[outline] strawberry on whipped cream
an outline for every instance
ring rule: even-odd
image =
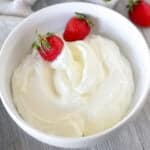
[[[118,46],[112,41],[98,35],[90,35],[82,41],[66,42],[64,40],[64,46],[59,56],[52,62],[44,61],[35,49],[32,54],[27,55],[20,65],[16,69],[12,77],[12,85],[14,102],[20,115],[26,121],[32,126],[44,132],[56,135],[70,137],[78,137],[91,135],[110,128],[123,118],[128,111],[134,90],[134,82],[131,67],[127,59],[121,54]]]

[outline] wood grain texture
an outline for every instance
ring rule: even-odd
[[[95,147],[91,148],[87,148],[84,150],[150,150],[150,100],[147,100],[147,102],[141,112],[133,122],[125,126],[120,132],[120,133],[111,137],[101,144],[97,144]],[[0,150],[58,150],[60,149],[55,147],[49,146],[47,145],[37,141],[22,131],[12,120],[6,112],[0,101]],[[71,1],[69,0],[39,0],[35,5],[33,8],[35,10],[39,9],[48,5],[55,3],[67,1]],[[120,2],[115,6],[115,10],[127,17],[127,10],[126,8],[127,0],[120,0]],[[150,29],[139,29],[143,34],[149,45],[150,47]],[[14,23],[9,29],[10,32],[11,28],[16,25]],[[0,29],[2,32],[2,28],[0,25]],[[7,32],[6,31],[5,36],[9,33]]]

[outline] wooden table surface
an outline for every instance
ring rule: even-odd
[[[86,150],[150,150],[150,100],[148,99],[146,104],[141,112],[133,122],[127,125],[121,130],[119,134],[109,138],[105,142],[101,144],[97,144],[95,147],[91,148],[86,148]],[[39,142],[34,139],[25,133],[14,123],[5,110],[1,102],[0,103],[0,150],[57,150],[60,148],[53,147]],[[68,0],[39,0],[35,5],[33,8],[36,10],[43,7],[50,5],[54,3],[59,2],[70,1]],[[8,33],[21,19],[16,18],[16,23],[10,23],[10,27],[9,25],[8,28],[7,32],[2,30],[7,28],[5,26],[6,22],[7,24],[11,18],[8,18],[6,21],[5,17],[0,16],[0,20],[2,21],[5,19],[5,24],[0,25],[0,31],[3,31],[5,37]],[[127,10],[126,8],[127,0],[120,0],[120,2],[116,5],[114,9],[122,14],[127,17]],[[150,28],[148,29],[140,29],[143,34],[149,45],[150,47]],[[0,44],[3,42],[1,39]],[[136,45],[136,40],[135,43]]]

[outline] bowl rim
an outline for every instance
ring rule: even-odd
[[[132,118],[133,118],[138,111],[140,109],[141,109],[144,104],[145,101],[148,94],[148,92],[150,89],[150,79],[149,79],[147,84],[148,86],[149,87],[145,88],[141,96],[141,97],[137,103],[129,113],[121,120],[113,126],[112,127],[101,132],[96,133],[92,135],[81,137],[67,137],[59,136],[51,134],[47,134],[32,127],[25,121],[24,121],[18,113],[19,117],[19,118],[13,113],[7,104],[8,103],[4,100],[7,99],[8,99],[8,97],[3,95],[2,91],[0,89],[0,94],[1,100],[4,106],[8,113],[15,122],[19,127],[30,135],[32,136],[37,135],[38,135],[41,137],[48,139],[55,139],[60,141],[64,140],[62,141],[75,142],[82,142],[86,140],[89,140],[98,138],[109,134],[117,129],[121,127],[126,123]],[[64,5],[85,5],[90,7],[94,7],[97,9],[102,9],[106,11],[107,9],[107,12],[115,14],[121,18],[133,27],[135,30],[141,37],[145,43],[145,45],[147,48],[147,54],[150,59],[150,54],[148,45],[141,33],[139,31],[137,27],[126,18],[122,15],[115,11],[100,5],[90,3],[86,2],[67,2],[63,3],[60,3],[49,6],[39,10],[23,20],[21,23],[18,24],[8,36],[4,42],[1,48],[0,55],[1,58],[3,53],[3,52],[8,42],[21,26],[25,24],[24,23],[31,19],[36,18],[34,17],[49,9],[52,7],[64,7]],[[32,134],[33,132],[34,134],[34,135]],[[32,133],[29,132],[31,131]]]

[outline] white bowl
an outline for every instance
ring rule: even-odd
[[[119,131],[120,127],[124,126],[128,122],[134,117],[143,105],[150,86],[150,56],[148,47],[143,37],[136,27],[121,15],[107,8],[100,6],[92,4],[76,2],[71,3],[66,3],[54,5],[43,9],[37,12],[26,19],[18,26],[16,28],[9,36],[2,47],[0,57],[0,92],[3,103],[7,111],[14,121],[26,132],[30,135],[38,140],[51,145],[68,148],[70,147],[75,148],[79,148],[93,145],[97,143],[103,142],[108,136],[113,135]],[[26,54],[31,52],[31,44],[34,38],[36,28],[41,32],[45,32],[50,31],[57,32],[62,31],[65,25],[68,20],[75,12],[79,12],[87,14],[93,17],[95,24],[95,30],[94,32],[98,33],[103,34],[116,41],[120,45],[122,52],[128,59],[132,65],[134,73],[136,87],[135,92],[131,106],[129,111],[127,115],[117,124],[111,128],[105,131],[91,136],[76,138],[67,138],[58,136],[50,135],[43,133],[33,128],[22,119],[17,112],[13,103],[11,89],[11,76],[13,71],[16,67],[19,64]]]

